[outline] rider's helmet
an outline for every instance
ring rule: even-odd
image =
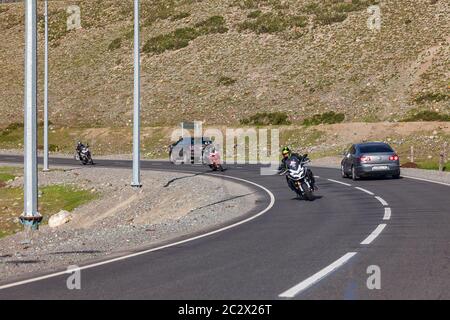
[[[291,155],[291,149],[290,151],[289,147],[284,147],[282,150],[282,154],[283,158],[285,158],[289,157],[290,153]]]

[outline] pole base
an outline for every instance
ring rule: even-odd
[[[46,170],[45,168],[41,171],[44,172],[50,172],[51,170],[47,168]]]
[[[31,216],[27,216],[23,214],[19,217],[19,220],[22,225],[26,228],[30,228],[32,230],[38,230],[39,228],[39,226],[42,221],[43,217],[38,213],[34,214],[36,215]]]
[[[131,187],[139,189],[140,188],[142,188],[142,184],[139,184],[131,183]]]

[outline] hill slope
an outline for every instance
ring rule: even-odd
[[[271,0],[204,0],[154,1],[142,0],[142,104],[143,126],[171,125],[183,120],[204,120],[209,124],[233,124],[260,111],[287,111],[293,122],[298,121],[315,113],[333,110],[346,113],[346,121],[397,120],[416,110],[436,110],[441,113],[450,113],[450,71],[449,2],[440,0],[326,0],[322,1],[300,0],[293,1]],[[132,109],[132,22],[133,0],[117,1],[102,0],[76,1],[50,1],[50,94],[51,120],[54,124],[77,126],[124,126],[130,122]],[[22,122],[23,58],[23,5],[19,3],[0,4],[0,83],[0,126],[13,122]],[[81,7],[81,29],[66,31],[67,7],[75,3]],[[378,2],[382,13],[382,26],[379,32],[368,30],[368,6]],[[40,62],[42,58],[42,16],[40,16]],[[42,92],[42,62],[40,64],[40,88]],[[38,12],[43,12],[41,0]]]

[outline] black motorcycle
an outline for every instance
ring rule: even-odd
[[[286,164],[287,168],[280,172],[280,175],[286,175],[289,182],[293,185],[298,196],[302,198],[310,201],[314,200],[314,192],[315,188],[314,183],[314,178],[311,171],[306,166],[310,161],[306,154],[299,158],[295,157],[288,160]]]
[[[83,165],[88,165],[86,164],[94,165],[93,159],[92,158],[91,153],[89,149],[89,145],[85,145],[87,146],[82,146],[81,148],[77,149],[75,155],[75,159],[80,161]]]

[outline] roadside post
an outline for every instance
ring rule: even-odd
[[[37,230],[42,219],[38,211],[38,180],[37,173],[38,169],[37,162],[37,69],[37,0],[25,0],[25,64],[24,99],[24,187],[24,211],[19,219],[24,226],[28,235],[33,230]],[[30,237],[26,242],[32,242]]]
[[[140,173],[140,46],[139,13],[139,0],[134,0],[134,103],[133,126],[133,174],[131,186],[135,188],[142,188]]]
[[[48,160],[49,156],[48,133],[48,0],[45,0],[44,7],[45,34],[44,39],[45,37],[44,52],[44,134],[43,136],[44,140],[43,145],[44,143],[44,147],[43,164],[44,164],[43,171],[49,171],[49,167]]]

